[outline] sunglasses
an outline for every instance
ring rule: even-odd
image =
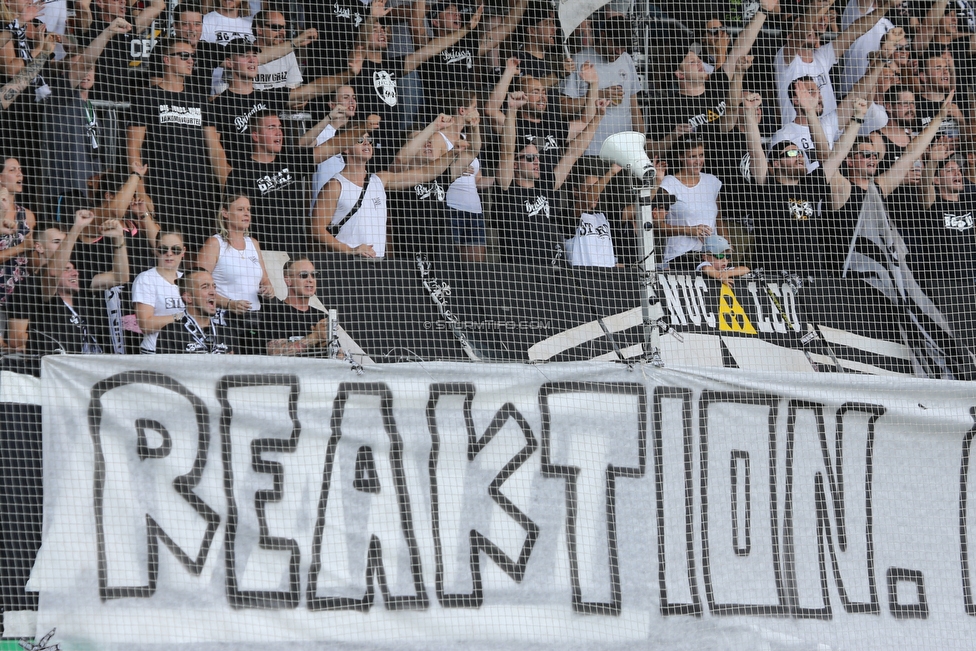
[[[165,246],[157,246],[157,253],[162,256],[167,254],[180,255],[184,253],[185,249],[184,247],[179,245]]]
[[[178,57],[184,61],[188,61],[194,57],[193,53],[189,52],[182,51],[178,52],[174,52],[166,56],[174,57]]]
[[[706,31],[709,36],[716,37],[722,32],[725,32],[724,27],[719,27],[717,28],[710,28],[706,30]]]
[[[540,157],[539,154],[524,154],[519,156],[520,159],[524,161],[529,163],[538,161]]]
[[[286,25],[282,24],[269,24],[266,28],[272,31],[282,31],[286,29]]]
[[[898,45],[893,48],[897,51],[910,51],[911,49],[911,45],[909,44],[900,44],[902,45]]]
[[[781,154],[781,158],[795,158],[800,155],[800,151],[797,149],[791,149],[785,151]]]
[[[318,272],[310,271],[302,271],[295,274],[298,278],[303,280],[311,278],[317,279],[319,276]]]
[[[880,153],[875,151],[856,151],[857,155],[863,158],[867,158],[871,159],[876,160],[880,159]]]
[[[709,255],[719,260],[723,260],[727,258],[731,258],[731,253],[709,253]]]

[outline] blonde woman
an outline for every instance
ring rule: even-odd
[[[212,273],[217,289],[217,306],[229,312],[228,323],[239,343],[238,352],[248,353],[250,332],[256,332],[259,323],[260,297],[270,298],[275,295],[265,267],[259,243],[248,234],[251,218],[249,198],[241,193],[225,197],[220,207],[218,221],[219,233],[207,239],[197,258],[197,266]]]

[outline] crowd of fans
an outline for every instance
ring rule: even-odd
[[[200,6],[195,0],[3,0],[0,4],[0,148],[0,329],[4,351],[308,353],[328,348],[324,322],[308,306],[317,289],[314,260],[323,255],[413,259],[418,254],[463,264],[500,261],[526,265],[621,267],[640,263],[633,179],[599,157],[602,142],[617,132],[640,131],[656,168],[653,211],[662,270],[709,275],[729,284],[756,267],[802,279],[841,276],[863,205],[877,194],[906,244],[916,279],[932,290],[945,280],[974,282],[976,153],[972,115],[976,4],[970,0],[786,0],[631,3],[614,0],[585,20],[564,43],[555,8],[545,0],[496,0],[492,4],[415,0],[212,0]],[[286,299],[275,299],[266,261],[268,251],[285,253]]]

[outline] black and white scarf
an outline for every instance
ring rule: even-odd
[[[30,45],[26,35],[26,26],[21,25],[18,19],[16,19],[7,25],[5,29],[12,34],[13,40],[19,53],[19,57],[28,64],[33,61],[33,57]],[[34,78],[31,83],[34,89],[36,102],[43,101],[53,93],[47,84],[42,74],[38,73]]]

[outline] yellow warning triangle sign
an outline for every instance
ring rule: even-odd
[[[758,334],[732,290],[726,285],[722,283],[720,292],[719,307],[719,331],[735,332],[754,335]]]

